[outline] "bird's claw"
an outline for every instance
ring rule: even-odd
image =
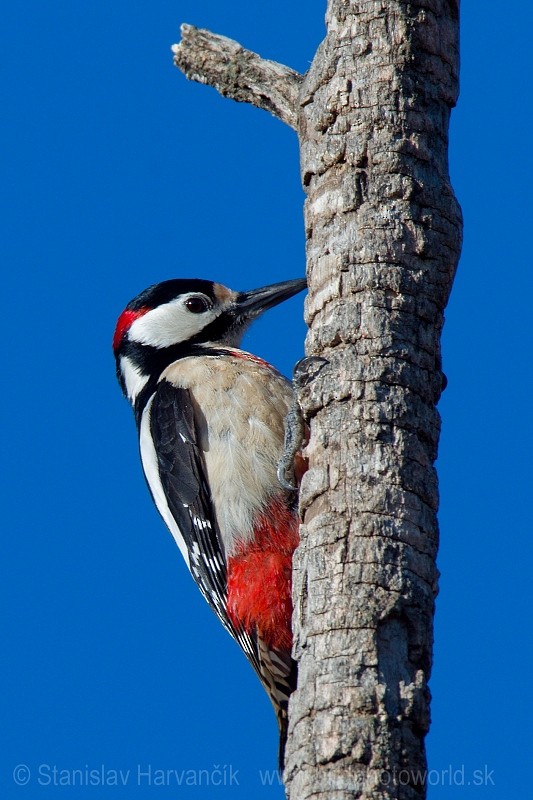
[[[299,360],[293,369],[293,384],[295,389],[292,405],[285,419],[284,451],[277,467],[277,478],[283,489],[290,491],[297,491],[297,482],[295,474],[295,458],[304,445],[306,438],[306,427],[301,408],[298,401],[298,390],[304,388],[311,380],[315,378],[325,365],[329,363],[325,358],[313,356]]]

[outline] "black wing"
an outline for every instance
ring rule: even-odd
[[[189,391],[163,380],[159,383],[150,408],[150,429],[156,453],[159,477],[169,509],[185,542],[189,556],[191,573],[203,595],[226,629],[237,641],[263,681],[258,643],[255,636],[234,625],[227,615],[227,571],[223,545],[213,508],[202,452],[199,448],[193,406]]]

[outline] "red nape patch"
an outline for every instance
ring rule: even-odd
[[[289,650],[292,643],[291,619],[292,615],[292,556],[298,543],[298,519],[287,507],[281,496],[271,502],[266,512],[259,517],[255,526],[255,536],[253,542],[241,545],[234,556],[228,559],[228,589],[227,612],[234,625],[242,625],[249,633],[255,629],[268,646]]]
[[[123,337],[135,320],[142,316],[151,309],[148,307],[144,307],[136,310],[124,310],[118,319],[113,338],[113,349],[117,350],[121,342]]]

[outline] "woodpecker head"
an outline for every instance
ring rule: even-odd
[[[178,358],[200,352],[203,347],[238,346],[248,325],[263,312],[306,288],[305,278],[286,281],[246,292],[235,292],[220,284],[198,279],[173,279],[149,287],[130,302],[118,319],[113,340],[113,348],[117,364],[117,376],[124,393],[132,404],[151,378],[157,380],[165,368]]]

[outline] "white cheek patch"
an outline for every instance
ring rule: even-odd
[[[195,292],[178,298],[149,311],[134,321],[129,328],[129,339],[142,344],[162,348],[171,346],[187,340],[198,334],[218,316],[217,312],[211,309],[199,314],[192,313],[186,308],[185,303],[189,297],[195,297]]]

